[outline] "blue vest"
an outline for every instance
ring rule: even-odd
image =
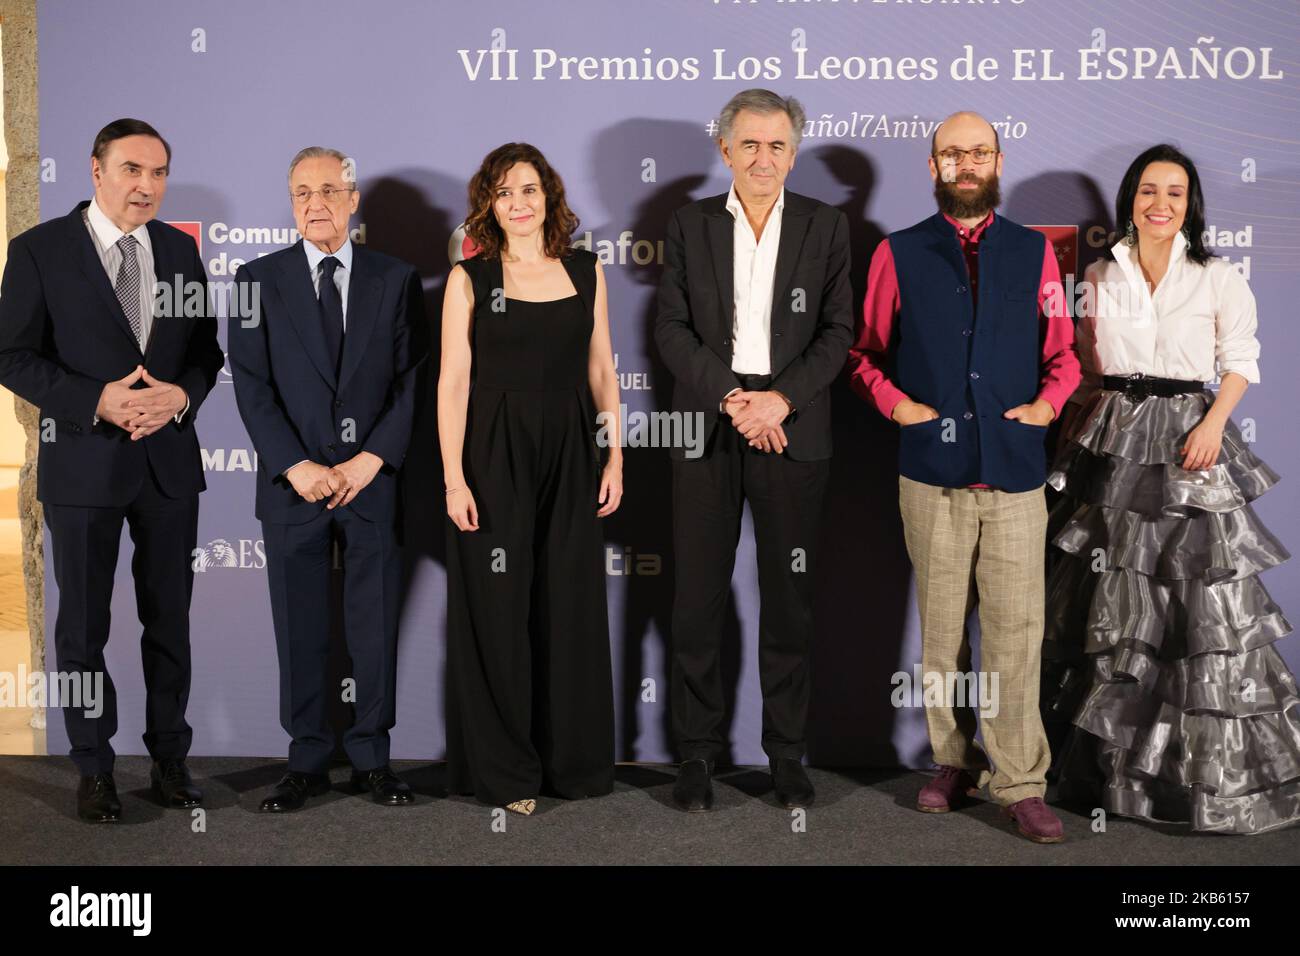
[[[1036,399],[1041,379],[1040,319],[1037,299],[1045,251],[1045,236],[995,215],[978,242],[978,301],[972,296],[967,268],[956,231],[940,212],[933,217],[889,236],[900,291],[900,312],[896,323],[895,382],[910,398],[938,409],[939,419],[900,428],[900,473],[913,480],[937,486],[960,488],[980,482],[1011,493],[1032,490],[1046,481],[1045,428],[1002,418],[1004,410]]]

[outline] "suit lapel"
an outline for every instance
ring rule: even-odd
[[[729,334],[732,329],[734,313],[734,235],[735,221],[725,207],[726,196],[722,196],[719,208],[705,215],[708,233],[708,243],[711,254],[719,303],[718,319],[723,329]]]
[[[167,290],[167,300],[173,309],[181,310],[172,318],[181,318],[184,314],[185,293],[183,270],[174,252],[173,245],[163,233],[163,227],[153,219],[147,224],[154,264],[154,277],[157,283],[168,285],[177,284]],[[160,322],[155,310],[155,313],[145,351],[147,355],[159,335],[166,334],[165,330],[175,325],[172,321]],[[155,294],[153,301],[157,301]]]
[[[787,192],[781,222],[781,230],[774,276],[770,326],[773,333],[784,331],[791,311],[784,303],[788,303],[787,292],[802,250],[812,217],[793,194]],[[775,370],[776,365],[772,358],[776,336],[772,333],[769,338],[769,361]]]
[[[382,297],[383,283],[371,270],[364,250],[353,243],[352,272],[349,283],[341,368],[338,380],[338,387],[340,391],[345,387],[351,375],[358,367],[377,320],[376,312]]]
[[[139,344],[106,273],[86,224],[82,217],[82,211],[89,203],[80,204],[67,219],[70,232],[70,239],[76,252],[74,257],[86,278],[99,295],[104,306],[133,346],[139,352]]]
[[[320,309],[313,285],[306,255],[300,239],[292,254],[286,257],[281,265],[276,287],[287,307],[290,320],[312,363],[322,377],[332,388],[336,387],[336,374],[328,355],[320,318]]]

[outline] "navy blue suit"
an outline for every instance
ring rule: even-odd
[[[193,420],[224,362],[216,336],[216,320],[210,314],[158,316],[143,355],[97,253],[81,214],[90,201],[84,201],[66,216],[36,226],[11,240],[0,300],[0,383],[40,409],[42,424],[52,422],[54,440],[42,440],[38,452],[38,499],[48,504],[119,508],[133,499],[151,468],[164,492],[174,499],[196,494],[206,488]],[[126,376],[142,363],[154,378],[181,386],[191,402],[180,424],[166,426],[142,441],[132,442],[125,431],[107,422],[92,423],[104,384]],[[156,219],[147,224],[158,279],[173,283],[178,274],[184,283],[199,283],[206,304],[206,275],[193,238]]]
[[[337,370],[330,358],[319,305],[301,240],[293,246],[245,264],[237,273],[229,330],[230,359],[239,410],[259,457],[255,514],[262,521],[281,680],[281,723],[291,736],[290,771],[324,773],[335,743],[327,718],[329,696],[339,689],[325,687],[330,625],[329,594],[332,542],[339,539],[344,561],[343,627],[356,681],[355,719],[343,742],[355,769],[366,771],[388,763],[389,732],[395,721],[395,665],[400,576],[398,540],[398,476],[411,434],[418,371],[426,356],[422,287],[412,266],[354,244],[341,358]],[[300,497],[282,474],[301,460],[336,466],[363,451],[373,452],[385,463],[370,484],[348,505],[332,510]]]
[[[37,488],[53,544],[53,567],[60,594],[54,642],[60,672],[105,673],[103,650],[109,634],[110,606],[123,520],[127,521],[135,548],[133,563],[147,693],[145,744],[156,759],[186,757],[192,734],[184,716],[190,687],[189,612],[199,493],[205,486],[194,421],[224,362],[207,299],[206,275],[193,239],[157,219],[146,224],[156,272],[152,278],[194,292],[189,308],[156,315],[143,353],[118,300],[83,219],[86,200],[66,216],[36,226],[11,240],[0,296],[0,383],[41,410]],[[105,383],[125,377],[142,364],[154,378],[181,386],[190,400],[180,424],[170,423],[138,442],[112,423],[93,420]],[[83,775],[113,771],[114,754],[110,741],[116,729],[116,699],[111,680],[104,679],[104,712],[90,719],[77,707],[63,710],[73,758]]]

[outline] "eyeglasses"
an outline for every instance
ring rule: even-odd
[[[327,185],[317,190],[309,190],[304,187],[290,193],[291,198],[295,204],[304,205],[308,203],[315,194],[319,192],[322,198],[326,203],[341,202],[346,196],[352,192],[354,187],[340,187]]]
[[[972,149],[950,148],[937,152],[935,156],[944,164],[959,165],[964,159],[968,153],[975,164],[981,165],[987,164],[997,155],[998,151],[987,147],[977,147]]]

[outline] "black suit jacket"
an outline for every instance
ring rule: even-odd
[[[785,453],[797,461],[829,458],[832,452],[829,386],[844,366],[853,331],[848,219],[834,207],[786,190],[774,280],[770,346],[772,378],[770,387],[786,395],[795,408],[782,425],[789,443]],[[734,221],[721,194],[679,208],[667,226],[664,269],[659,288],[655,337],[661,356],[675,378],[671,409],[684,413],[704,413],[706,439],[717,426],[733,427],[718,409],[724,395],[740,385],[732,364]],[[684,459],[685,449],[672,448],[671,457]]]
[[[364,450],[378,455],[385,463],[373,481],[347,506],[359,515],[374,522],[393,522],[397,511],[397,474],[408,448],[414,414],[417,373],[426,356],[422,286],[411,265],[354,243],[342,356],[337,376],[329,358],[317,298],[301,239],[295,245],[243,265],[235,276],[235,302],[228,328],[231,366],[239,411],[259,457],[255,515],[261,520],[292,525],[310,520],[325,508],[325,502],[308,503],[295,492],[282,472],[304,459],[327,465],[339,464]]]
[[[206,275],[193,238],[157,219],[147,224],[157,278],[172,286],[180,276],[181,309],[156,317],[143,355],[97,253],[81,212],[90,202],[83,201],[67,216],[40,224],[11,240],[0,295],[0,383],[40,409],[42,429],[38,457],[38,499],[49,504],[121,508],[133,499],[151,467],[163,491],[172,498],[199,493],[205,486],[194,422],[199,408],[224,363],[207,294]],[[189,398],[189,409],[179,424],[171,423],[136,443],[118,426],[93,420],[105,383],[128,375],[140,363],[156,378],[182,386]]]

